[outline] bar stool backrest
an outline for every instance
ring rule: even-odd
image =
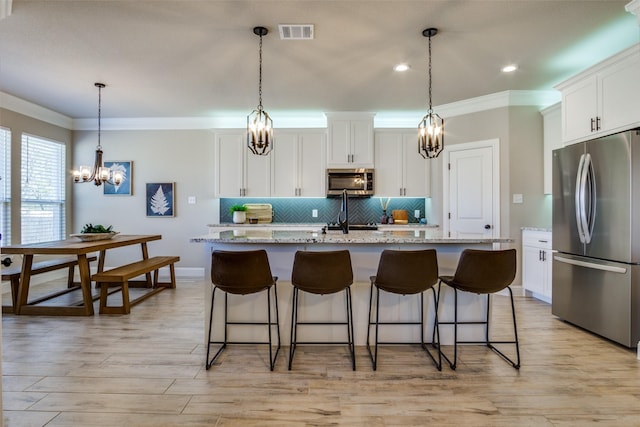
[[[316,252],[306,251],[296,251],[292,272],[292,284],[301,290],[311,293],[318,294],[329,294],[341,291],[350,286],[353,282],[353,274],[350,254],[348,250],[341,250],[337,251],[320,251]]]
[[[211,275],[211,280],[213,284],[223,291],[233,294],[239,294],[244,295],[258,292],[267,288],[275,283],[271,272],[266,250],[244,251],[219,251],[217,250],[212,252]]]
[[[456,271],[452,280],[458,288],[464,291],[473,292],[479,294],[485,294],[497,292],[503,290],[513,282],[516,274],[516,249],[500,250],[483,250],[465,249],[461,254]]]
[[[413,251],[384,250],[381,255],[375,279],[375,283],[377,287],[385,291],[403,295],[420,293],[436,284],[438,279],[438,265],[436,251],[435,249]]]

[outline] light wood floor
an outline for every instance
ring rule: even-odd
[[[550,313],[550,306],[531,298],[518,297],[517,306],[523,366],[518,372],[484,347],[462,347],[457,371],[437,371],[417,346],[382,347],[377,372],[372,371],[365,347],[357,348],[357,372],[351,372],[346,347],[299,347],[292,372],[287,371],[287,348],[280,355],[275,372],[268,371],[266,347],[231,346],[210,371],[204,369],[202,282],[180,279],[177,290],[166,290],[132,309],[131,315],[96,316],[92,318],[3,316],[3,398],[5,426],[224,426],[235,425],[268,426],[340,425],[349,426],[410,426],[443,425],[499,426],[589,425],[640,426],[640,363],[634,351],[620,347],[555,319]],[[507,297],[496,297],[495,311],[500,323],[508,322],[505,316]]]

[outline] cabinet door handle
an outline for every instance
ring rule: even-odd
[[[406,196],[406,188],[404,188],[403,195]]]
[[[402,196],[403,190],[402,186],[399,190],[399,195]]]
[[[591,118],[590,121],[590,131],[593,132],[594,132],[594,118]]]
[[[596,130],[601,130],[600,121],[601,121],[600,117],[596,117]]]
[[[539,261],[542,261],[542,251],[539,250]]]
[[[541,251],[542,257],[542,261],[546,261],[546,253],[543,251]]]

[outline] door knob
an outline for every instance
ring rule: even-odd
[[[491,225],[490,224],[486,224],[484,227],[484,229],[491,229]]]

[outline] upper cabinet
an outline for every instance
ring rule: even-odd
[[[270,161],[270,156],[260,156],[252,154],[246,146],[246,134],[244,130],[218,131],[215,136],[215,197],[270,197],[270,176],[271,172]]]
[[[405,196],[410,197],[430,197],[430,161],[420,156],[417,149],[417,130],[388,129],[390,130],[376,130],[375,135],[375,195],[389,197]]]
[[[373,126],[374,113],[326,113],[328,128],[327,163],[327,168],[351,168],[364,167],[369,168],[374,167]]]
[[[270,155],[272,163],[272,180],[271,197],[325,197],[326,162],[325,158],[326,146],[326,130],[285,131],[279,131],[274,148]]]
[[[606,135],[631,128],[640,124],[640,91],[640,44],[634,46],[602,62],[556,86],[562,93],[562,139],[564,143],[570,143]]]
[[[543,148],[544,182],[544,194],[552,194],[552,150],[563,147],[562,140],[562,131],[561,108],[560,102],[550,106],[541,111],[543,118],[543,126],[544,144]]]

